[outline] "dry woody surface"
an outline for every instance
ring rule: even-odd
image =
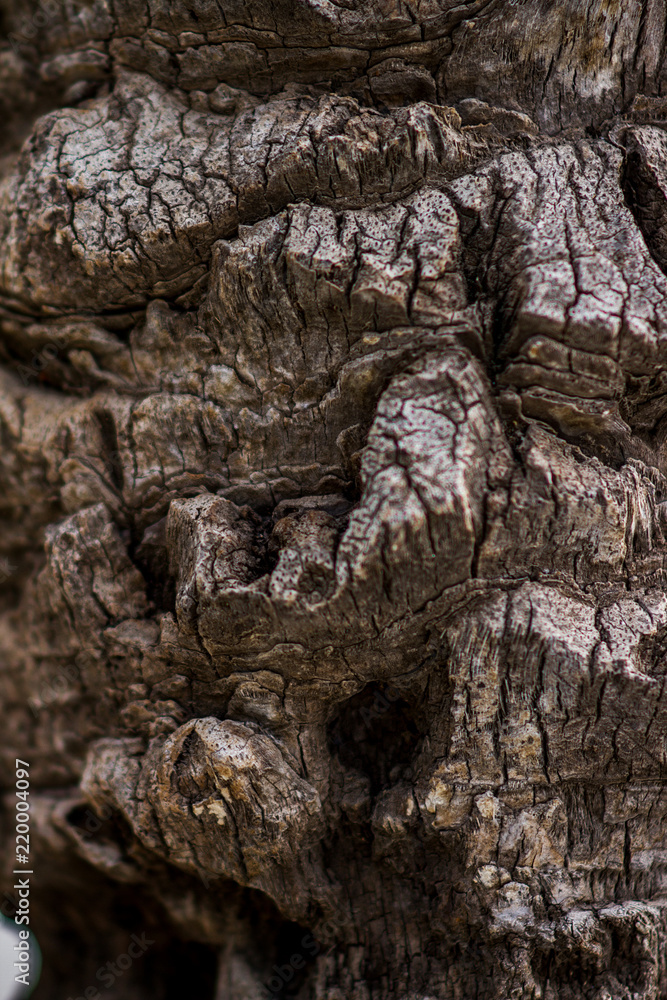
[[[649,1000],[667,998],[667,2],[651,0],[3,0],[0,57],[0,737],[2,891],[15,885],[15,758],[30,762],[31,922],[45,959],[35,1000]]]

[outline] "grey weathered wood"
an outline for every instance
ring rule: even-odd
[[[341,1000],[659,1000],[667,995],[666,579],[667,522],[667,9],[664,0],[474,0],[280,0],[45,2],[45,6],[7,2],[0,64],[3,158],[0,162],[0,553],[0,679],[6,887],[12,887],[14,757],[31,760],[34,927],[47,957],[41,997],[77,997],[96,984],[104,997]],[[95,976],[140,931],[155,943],[106,989]]]

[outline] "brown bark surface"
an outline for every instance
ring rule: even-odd
[[[41,0],[4,0],[0,77],[0,669],[3,881],[9,895],[14,879],[14,758],[31,762],[31,921],[46,962],[36,998],[116,1000],[665,1000],[667,993],[667,5],[665,0]],[[152,943],[109,983],[98,971],[127,951],[132,933]]]

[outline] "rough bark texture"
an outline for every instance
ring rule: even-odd
[[[0,597],[4,883],[12,892],[14,758],[32,762],[33,923],[46,957],[38,998],[64,1000],[96,985],[105,999],[300,1000],[663,1000],[667,995],[667,93],[666,0],[91,0],[5,0],[0,76],[3,158],[0,163],[0,506],[3,567]],[[131,932],[155,942],[109,987],[100,986],[96,970],[125,951]]]

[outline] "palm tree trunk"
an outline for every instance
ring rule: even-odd
[[[409,0],[149,1],[6,1],[0,67],[3,157],[0,161],[0,622],[5,916],[21,915],[15,822],[17,758],[30,766],[30,922],[45,957],[36,1000],[174,1000],[188,994],[204,1000],[659,1000],[667,995],[667,276],[667,8],[664,0]]]

